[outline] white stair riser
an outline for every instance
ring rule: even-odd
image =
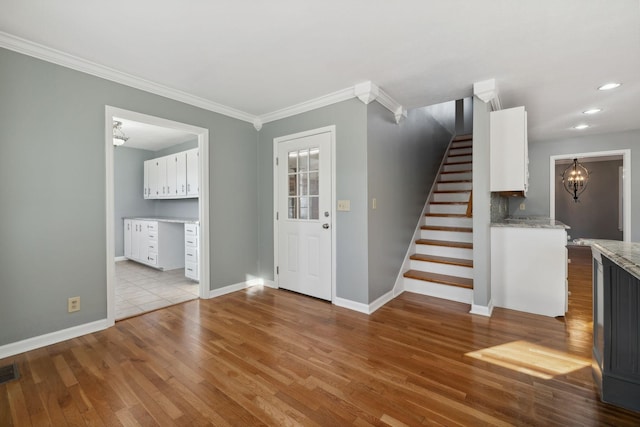
[[[467,204],[460,205],[458,204],[448,204],[444,205],[436,204],[429,204],[429,213],[456,214],[465,214],[467,210]]]
[[[471,154],[472,154],[472,148],[470,147],[466,147],[464,148],[453,148],[449,150],[449,155]]]
[[[410,260],[410,269],[415,270],[433,273],[465,278],[473,279],[473,269],[469,267],[432,262],[415,260]]]
[[[430,245],[416,244],[416,253],[428,255],[432,255],[445,257],[465,259],[472,259],[473,255],[472,249],[450,247],[442,246]]]
[[[451,157],[453,156],[448,156],[446,162],[444,163],[456,163],[471,162],[472,160],[472,155],[465,155],[463,156],[459,156]]]
[[[420,230],[420,237],[424,239],[445,241],[458,242],[462,242],[473,243],[473,232],[459,232],[436,230]]]
[[[471,141],[453,141],[451,145],[451,149],[467,148],[471,148],[473,145]]]
[[[450,181],[467,180],[471,180],[472,178],[472,172],[458,172],[456,173],[452,173],[440,174],[440,181]]]
[[[443,167],[443,171],[447,172],[454,171],[468,170],[472,170],[472,165],[469,163],[459,163],[461,164],[444,165]]]
[[[454,183],[438,182],[436,186],[436,191],[456,191],[461,190],[470,191],[472,188],[472,182]]]
[[[424,224],[427,225],[441,226],[462,227],[472,227],[473,223],[473,219],[466,217],[439,217],[425,216]]]
[[[464,192],[460,193],[434,193],[431,201],[438,202],[468,202],[470,197],[470,192]]]
[[[423,281],[414,279],[404,278],[404,291],[411,292],[435,297],[464,303],[471,304],[473,299],[473,290],[469,289]]]

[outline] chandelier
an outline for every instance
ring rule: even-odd
[[[121,128],[122,126],[122,122],[118,121],[114,121],[113,124],[113,145],[118,146],[123,145],[129,138],[124,133]]]
[[[571,195],[577,204],[579,197],[586,189],[589,179],[589,172],[584,166],[580,164],[577,159],[573,159],[573,163],[567,167],[561,175],[564,189]]]

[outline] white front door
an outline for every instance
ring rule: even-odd
[[[331,144],[333,136],[331,130],[324,130],[319,133],[279,138],[275,140],[277,159],[276,175],[277,239],[277,278],[279,287],[326,300],[332,300],[332,219]]]

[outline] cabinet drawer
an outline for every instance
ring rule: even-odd
[[[149,241],[148,244],[148,250],[149,254],[154,253],[155,255],[158,251],[158,246],[156,241]]]
[[[157,264],[157,253],[151,253],[151,251],[148,255],[147,262],[148,264],[156,266]]]
[[[190,236],[185,236],[185,247],[197,247],[198,245],[198,237]]]
[[[185,261],[186,263],[193,262],[198,262],[198,250],[196,247],[186,246],[185,249]]]
[[[185,275],[186,277],[198,280],[199,279],[198,264],[196,263],[186,262],[185,265]]]
[[[158,233],[155,231],[149,231],[147,234],[149,240],[157,241]]]
[[[158,227],[158,223],[154,221],[145,221],[147,231],[150,233],[153,232],[157,235]]]
[[[198,226],[195,224],[185,224],[185,236],[196,237],[198,236]]]

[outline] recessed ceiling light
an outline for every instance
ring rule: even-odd
[[[598,90],[609,90],[614,89],[620,86],[622,84],[618,83],[608,83],[599,87]]]
[[[575,126],[574,125],[574,129],[580,130],[588,128],[590,126],[587,124],[580,124]]]
[[[583,114],[587,114],[589,115],[598,113],[602,111],[602,109],[598,108],[592,108],[594,109],[589,109],[585,111],[583,111]]]

